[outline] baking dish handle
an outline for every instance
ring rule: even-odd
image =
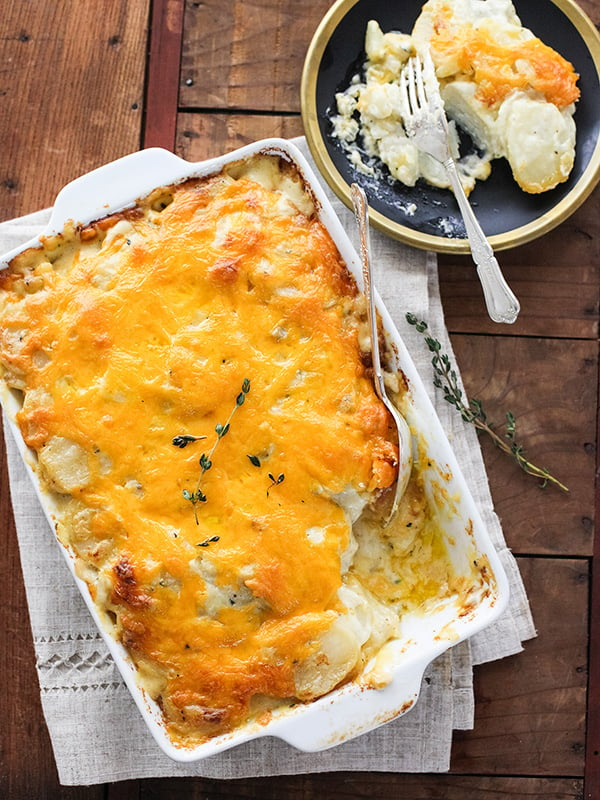
[[[189,174],[190,164],[167,150],[160,148],[148,148],[123,157],[100,167],[70,182],[58,193],[52,211],[48,227],[48,233],[60,232],[67,221],[71,220],[78,224],[85,225],[94,220],[132,205],[138,197],[142,197],[158,186],[176,182]],[[132,186],[136,187],[137,197],[132,200]]]
[[[279,727],[275,724],[269,732],[303,752],[317,752],[340,744],[359,735],[364,734],[403,715],[414,707],[418,699],[425,670],[431,659],[416,658],[395,671],[391,682],[380,689],[367,688],[363,686],[349,685],[340,691],[347,696],[342,707],[337,707],[333,714],[329,695],[314,702],[312,713],[304,719],[292,715]]]

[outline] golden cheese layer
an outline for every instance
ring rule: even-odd
[[[424,13],[430,15],[426,22],[431,29],[430,48],[440,76],[453,75],[465,75],[477,85],[476,96],[489,106],[497,105],[515,90],[532,90],[538,92],[550,103],[563,108],[578,100],[580,93],[577,84],[578,77],[572,65],[556,51],[517,25],[505,30],[491,12],[489,17],[474,21],[460,18],[453,3],[441,1],[427,4]]]
[[[374,505],[396,477],[397,446],[388,414],[375,395],[359,342],[364,332],[363,300],[295,173],[275,157],[266,160],[156,192],[133,209],[45,241],[43,248],[22,253],[1,275],[1,358],[6,384],[24,394],[18,422],[27,445],[37,453],[39,477],[58,503],[57,534],[78,556],[78,570],[139,669],[141,682],[163,708],[167,728],[175,743],[192,744],[232,728],[284,698],[310,700],[356,675],[372,652],[397,632],[398,616],[389,605],[417,604],[449,583],[450,569],[439,532],[428,518],[420,481],[411,482],[397,534],[406,540],[405,559],[417,577],[401,586],[395,568],[376,575],[383,554],[393,548],[385,538],[361,552],[351,525],[366,504]],[[418,564],[433,566],[421,581]]]

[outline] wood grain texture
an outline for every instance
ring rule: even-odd
[[[183,109],[246,109],[276,112],[296,112],[300,110],[299,90],[301,73],[307,49],[320,20],[333,4],[333,0],[229,0],[188,0],[186,6],[180,89],[180,103]],[[583,0],[580,4],[597,23],[599,14],[595,0]]]
[[[600,537],[596,531],[592,567],[590,601],[590,636],[588,656],[588,696],[586,736],[586,766],[584,787],[586,800],[594,800],[600,793],[600,633]],[[600,484],[597,483],[596,498],[596,520],[600,512]],[[600,407],[600,377],[599,375],[597,399],[597,406]],[[600,412],[597,416],[597,436],[600,435]]]
[[[150,0],[131,0],[127,3],[116,3],[112,0],[97,0],[84,16],[79,0],[58,0],[51,4],[17,1],[4,4],[0,16],[0,52],[2,56],[0,88],[0,220],[9,219],[51,204],[58,190],[71,179],[103,163],[139,148],[146,52],[147,23]],[[0,562],[0,665],[3,689],[0,695],[0,797],[12,799],[47,798],[98,800],[104,796],[103,787],[60,788],[40,702],[31,633],[10,502],[2,441],[0,445],[0,522],[3,547]]]
[[[0,115],[2,119],[0,158],[0,221],[48,206],[65,183],[99,165],[139,148],[143,96],[147,23],[149,0],[132,0],[124,4],[110,0],[95,0],[93,12],[84,20],[79,0],[58,0],[50,5],[17,0],[3,5],[0,17],[0,44],[2,55],[2,71],[0,75]]]
[[[243,2],[232,0],[206,0],[187,4],[185,20],[185,40],[182,58],[180,101],[183,108],[247,109],[280,112],[300,112],[299,86],[304,57],[313,34],[322,17],[332,4],[330,0],[247,0]]]
[[[452,754],[452,772],[462,773],[530,775],[583,776],[584,767],[588,629],[587,606],[589,586],[588,562],[583,559],[555,559],[519,558],[518,562],[530,602],[538,636],[524,645],[523,653],[475,668],[475,727],[473,731],[455,733]]]
[[[244,780],[222,781],[206,779],[165,779],[140,782],[138,786],[127,785],[127,794],[122,794],[122,787],[109,786],[106,800],[180,800],[183,796],[188,800],[329,800],[334,797],[340,800],[393,800],[488,800],[582,800],[582,783],[581,779],[501,777],[487,777],[432,775],[392,775],[377,773],[335,773],[331,774]]]
[[[176,149],[178,155],[190,161],[198,161],[217,156],[260,139],[274,137],[292,138],[303,134],[301,118],[295,115],[282,115],[232,114],[187,114],[181,113],[178,118],[177,144]]]
[[[151,7],[150,39],[144,113],[143,147],[162,147],[174,152],[176,136],[179,82],[184,10],[185,4],[184,0],[154,0]]]
[[[441,290],[448,329],[465,332],[554,337],[595,338],[598,334],[598,288],[600,265],[600,187],[597,187],[583,206],[559,227],[540,238],[523,246],[498,253],[498,260],[508,281],[521,302],[521,312],[516,323],[510,326],[494,324],[487,315],[481,290],[471,258],[446,255],[439,256]]]
[[[499,337],[454,335],[452,341],[468,396],[480,399],[489,418],[501,431],[507,410],[516,416],[518,439],[523,443],[526,453],[533,462],[546,468],[570,488],[568,496],[550,485],[542,490],[538,481],[522,472],[514,460],[502,452],[483,434],[480,439],[496,510],[502,522],[508,544],[517,553],[590,556],[592,552],[594,527],[594,485],[596,446],[596,418],[597,345],[595,341],[581,341],[504,336]]]

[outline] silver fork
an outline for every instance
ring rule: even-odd
[[[396,512],[400,501],[406,489],[411,473],[413,460],[412,453],[412,436],[407,422],[387,395],[380,357],[378,328],[371,268],[369,227],[368,222],[368,204],[365,191],[354,182],[351,186],[351,195],[359,233],[364,292],[367,302],[367,311],[375,392],[390,413],[396,426],[398,435],[398,470],[394,495],[391,506],[384,524],[389,523]]]
[[[496,322],[514,323],[520,311],[519,302],[502,275],[499,265],[467,199],[449,146],[448,124],[431,56],[427,50],[424,57],[415,56],[410,58],[400,75],[400,84],[402,103],[401,111],[406,134],[414,140],[418,148],[442,163],[445,167],[464,221],[472,255],[483,290],[489,316]]]

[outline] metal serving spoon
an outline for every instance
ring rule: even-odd
[[[412,437],[407,423],[387,395],[384,380],[380,357],[377,321],[371,271],[369,226],[368,221],[368,204],[365,191],[354,182],[351,186],[351,196],[359,232],[364,288],[367,304],[375,392],[391,414],[397,427],[399,452],[398,461],[398,472],[394,498],[391,509],[386,520],[387,525],[396,511],[400,500],[406,489],[412,469]]]

